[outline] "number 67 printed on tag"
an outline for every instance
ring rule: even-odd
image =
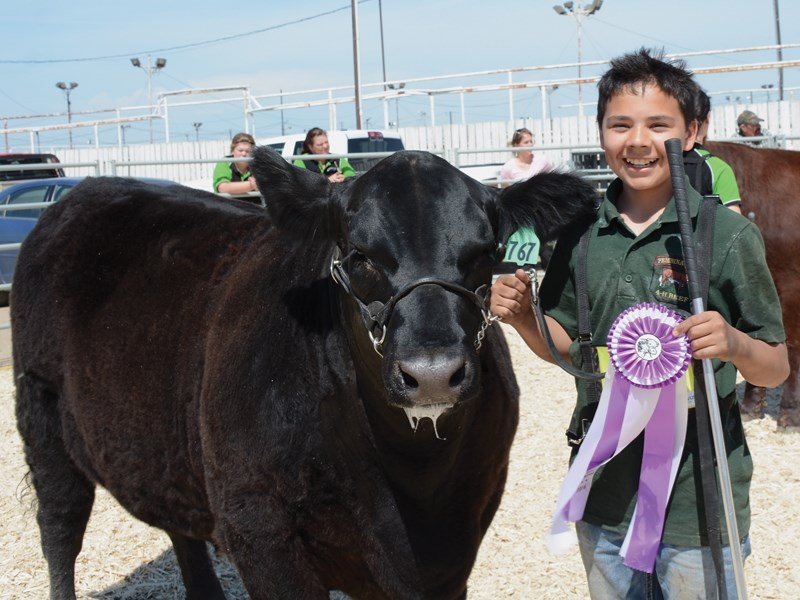
[[[541,245],[540,240],[532,228],[528,227],[524,227],[513,233],[509,238],[507,244],[504,262],[514,263],[520,266],[535,265],[539,263],[539,253]]]

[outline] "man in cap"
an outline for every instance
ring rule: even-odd
[[[737,118],[737,131],[734,137],[757,137],[770,135],[762,129],[761,124],[764,120],[756,115],[755,113],[749,110],[744,110]],[[761,144],[761,141],[754,141],[753,144],[757,145]]]

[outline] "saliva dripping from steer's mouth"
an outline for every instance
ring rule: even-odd
[[[437,429],[437,419],[453,405],[445,402],[421,406],[407,407],[402,407],[414,432],[417,431],[420,421],[425,418],[431,419],[433,425],[434,433],[436,438],[442,440],[447,439],[440,436]]]

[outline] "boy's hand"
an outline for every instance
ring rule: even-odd
[[[530,309],[531,293],[530,280],[526,272],[520,268],[512,275],[500,275],[491,287],[490,308],[491,312],[510,325],[515,326],[522,323]]]
[[[706,311],[697,315],[691,316],[673,329],[674,336],[687,334],[691,345],[694,359],[712,359],[717,358],[723,361],[732,362],[745,380],[756,386],[775,387],[785,381],[789,373],[786,343],[768,343],[751,337],[729,325],[717,311]]]
[[[673,329],[673,335],[678,336],[686,334],[691,344],[693,357],[699,360],[716,358],[728,362],[733,361],[739,350],[738,343],[739,337],[736,330],[716,311],[705,311],[699,314],[691,316],[682,322]]]

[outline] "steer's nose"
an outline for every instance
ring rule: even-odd
[[[467,366],[463,357],[431,356],[402,360],[398,362],[399,373],[407,398],[413,402],[420,404],[447,403],[452,404],[458,400],[467,379]]]

